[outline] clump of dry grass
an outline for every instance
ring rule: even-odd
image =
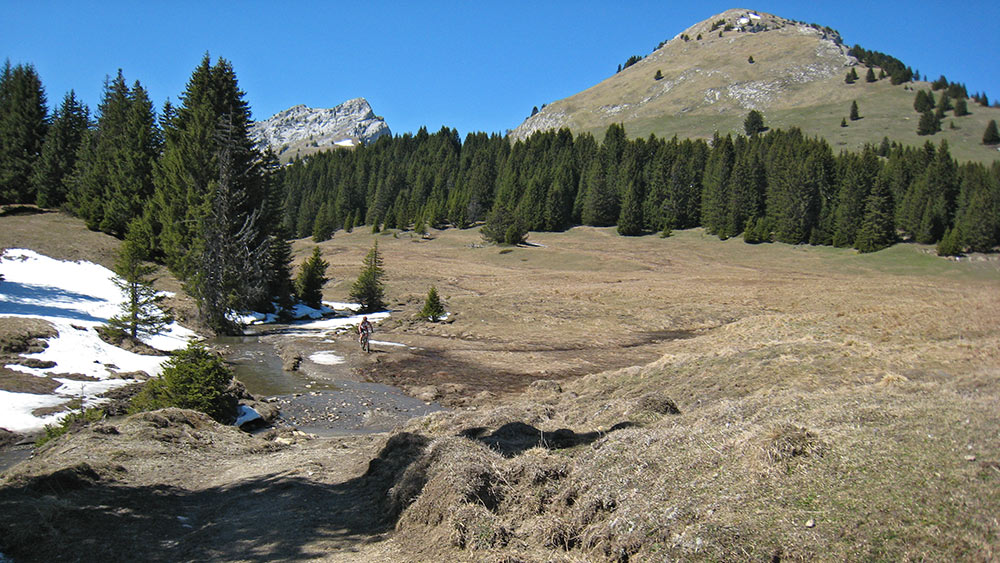
[[[641,412],[648,412],[659,415],[669,415],[680,414],[680,411],[673,400],[661,393],[655,392],[645,394],[638,399],[636,403],[636,409]]]

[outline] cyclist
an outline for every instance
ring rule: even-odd
[[[369,340],[371,335],[374,331],[374,327],[365,315],[359,325],[358,325],[359,341],[362,347],[365,351],[370,353],[370,347]]]

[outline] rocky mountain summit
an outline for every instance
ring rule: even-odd
[[[297,105],[276,114],[266,120],[257,122],[252,127],[251,134],[254,139],[270,146],[283,160],[335,147],[349,147],[370,143],[383,135],[392,134],[383,117],[375,115],[369,103],[363,98],[354,98],[332,108],[311,108],[304,105]]]
[[[785,109],[808,106],[828,101],[830,96],[839,97],[844,73],[858,63],[835,30],[746,9],[733,9],[716,15],[694,25],[661,44],[651,53],[587,90],[547,105],[511,132],[513,139],[523,139],[538,131],[564,127],[577,131],[602,131],[611,123],[635,123],[699,115],[742,114],[751,109]]]

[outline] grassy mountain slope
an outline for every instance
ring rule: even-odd
[[[755,32],[711,28],[722,19],[734,27],[752,11],[731,9],[692,26],[637,63],[582,92],[550,104],[513,131],[512,137],[523,138],[536,130],[567,126],[575,132],[592,132],[600,138],[609,124],[623,123],[629,136],[646,136],[710,138],[714,132],[743,133],[743,120],[751,108],[762,112],[769,128],[799,127],[807,134],[826,138],[833,146],[855,150],[867,143],[878,143],[885,137],[908,144],[947,141],[958,160],[990,161],[1000,157],[997,151],[980,143],[988,120],[1000,118],[1000,109],[969,104],[971,115],[955,118],[949,111],[942,123],[943,132],[925,138],[915,134],[919,115],[912,109],[916,89],[930,90],[930,84],[922,82],[893,86],[887,79],[867,84],[864,79],[867,68],[848,54],[837,33],[757,12],[752,24],[768,29]],[[855,99],[863,119],[840,126]],[[860,78],[855,84],[845,84],[844,76],[854,66]],[[654,79],[658,70],[664,78]]]

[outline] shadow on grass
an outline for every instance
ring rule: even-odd
[[[610,432],[636,426],[631,422],[622,422],[615,425],[606,431],[598,431],[583,433],[577,433],[568,429],[560,429],[549,432],[543,431],[528,424],[520,422],[513,422],[504,425],[491,433],[486,434],[487,429],[482,427],[476,427],[464,430],[459,434],[464,437],[480,441],[508,458],[516,456],[533,447],[541,447],[552,450],[563,449],[585,444],[589,444]]]
[[[411,433],[393,436],[363,475],[338,484],[324,484],[298,474],[278,473],[202,490],[190,490],[168,486],[127,486],[103,479],[97,470],[85,464],[0,490],[0,551],[19,562],[67,560],[86,561],[164,561],[197,560],[289,561],[314,559],[329,551],[348,550],[361,543],[376,542],[395,526],[395,517],[385,509],[385,495],[426,446],[428,439]]]

